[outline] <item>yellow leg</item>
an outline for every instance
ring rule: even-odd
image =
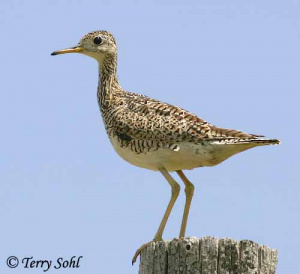
[[[166,224],[171,212],[174,205],[179,195],[180,190],[180,186],[171,176],[165,169],[160,169],[161,172],[170,185],[172,189],[171,196],[171,198],[168,205],[162,220],[156,234],[154,238],[154,241],[158,241],[162,240],[162,235]]]
[[[151,242],[157,242],[162,240],[162,235],[168,219],[179,194],[180,190],[180,186],[171,176],[166,169],[162,168],[161,167],[160,171],[170,185],[172,189],[172,195],[166,210],[159,227],[157,231],[153,240],[153,241],[147,243],[142,245],[136,252],[132,260],[132,264],[134,264],[137,258],[140,254],[142,250],[146,248]]]
[[[190,207],[194,192],[194,186],[187,178],[181,170],[177,171],[176,171],[179,176],[184,183],[185,184],[185,188],[186,200],[184,210],[181,227],[179,237],[181,238],[185,236],[186,229],[187,223]]]

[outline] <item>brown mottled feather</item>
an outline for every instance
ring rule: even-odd
[[[245,143],[252,143],[251,147],[262,144],[270,144],[278,141],[263,139],[258,135],[249,134],[235,130],[219,128],[210,124],[193,114],[179,107],[164,103],[146,96],[125,91],[121,87],[116,76],[117,64],[117,47],[115,39],[112,34],[106,31],[96,31],[87,34],[79,42],[79,47],[84,48],[84,53],[98,60],[99,64],[99,82],[97,96],[100,109],[108,135],[114,147],[119,154],[128,161],[133,163],[138,162],[139,166],[144,166],[141,162],[147,162],[149,158],[145,157],[140,157],[136,158],[137,154],[146,154],[149,152],[158,151],[157,158],[161,158],[166,162],[176,155],[169,155],[169,149],[175,152],[180,150],[181,156],[193,158],[195,151],[197,151],[199,145],[207,144],[210,145],[210,154],[213,154],[214,144],[244,144],[233,151],[229,148],[231,155],[249,148]],[[98,45],[93,42],[96,36],[102,43]],[[156,156],[152,156],[152,161],[153,162]],[[180,147],[184,147],[183,151]]]
[[[235,130],[219,128],[210,124],[193,114],[179,107],[164,103],[139,94],[127,92],[119,90],[115,95],[111,107],[115,109],[120,107],[120,111],[110,112],[110,126],[117,131],[124,131],[133,138],[159,141],[164,142],[175,143],[183,141],[192,142],[198,142],[211,140],[234,139],[237,141],[242,139],[247,140],[255,140],[262,136],[250,134]]]

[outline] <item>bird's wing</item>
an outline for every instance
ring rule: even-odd
[[[258,135],[247,134],[240,131],[224,129],[213,126],[195,115],[181,108],[146,97],[138,94],[126,92],[119,101],[122,106],[121,111],[116,111],[110,119],[114,121],[114,125],[112,129],[116,134],[126,139],[152,140],[171,144],[182,141],[195,142],[205,140],[255,139],[259,137]]]

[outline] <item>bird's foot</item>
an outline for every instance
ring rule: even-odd
[[[157,242],[157,240],[152,240],[154,241],[151,241],[142,245],[136,252],[134,256],[133,257],[132,261],[132,265],[135,263],[139,255],[141,255],[141,252],[153,243]]]

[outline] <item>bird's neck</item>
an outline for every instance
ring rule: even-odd
[[[109,54],[111,55],[107,55],[104,59],[99,62],[99,80],[97,96],[98,98],[98,103],[101,110],[106,108],[110,106],[114,97],[115,92],[121,90],[121,88],[118,81],[116,73],[117,69],[117,55],[115,54]]]

